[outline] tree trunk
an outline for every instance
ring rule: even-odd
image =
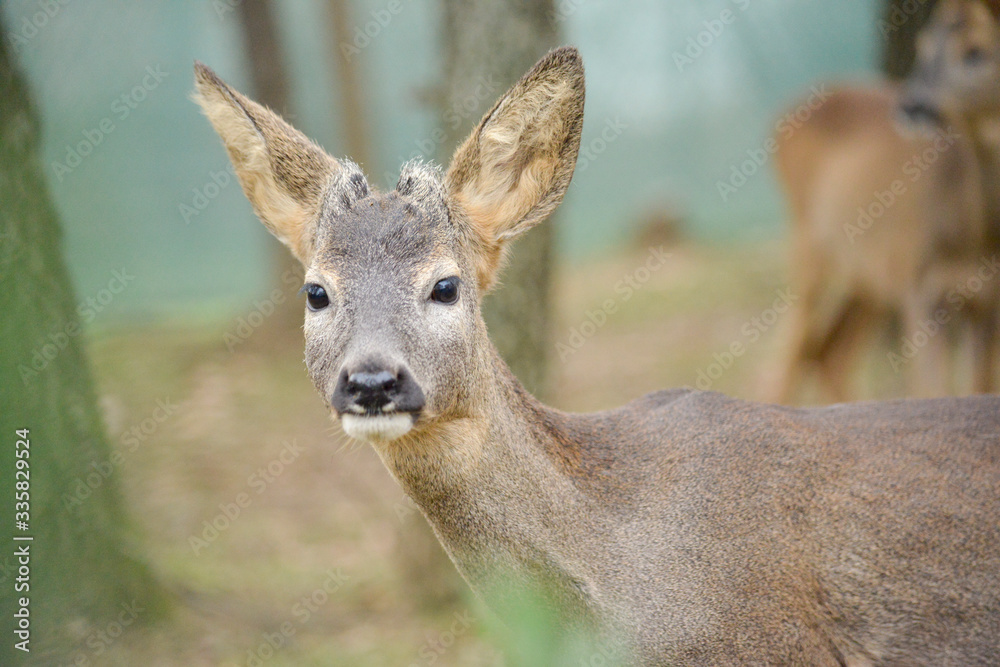
[[[329,0],[328,11],[332,41],[331,48],[331,56],[337,68],[343,123],[343,135],[345,143],[342,152],[368,172],[372,174],[375,167],[371,162],[364,98],[358,59],[353,50],[344,50],[340,46],[351,44],[353,23],[351,19],[350,0]]]
[[[915,37],[927,22],[938,0],[927,0],[921,3],[910,0],[884,0],[882,17],[878,25],[878,30],[882,39],[882,67],[887,76],[892,79],[901,79],[909,73],[915,58]]]
[[[289,78],[272,0],[244,0],[238,7],[245,53],[249,61],[252,91],[249,96],[287,118],[291,110],[291,98],[288,84]],[[263,336],[266,345],[274,345],[274,340],[266,334],[273,334],[280,338],[298,334],[302,326],[303,308],[301,300],[295,297],[296,290],[302,285],[303,268],[286,247],[274,239],[269,237],[272,272],[271,288],[280,290],[286,297],[276,305]]]
[[[440,161],[445,165],[457,144],[475,125],[498,97],[550,49],[558,45],[558,33],[552,0],[528,3],[518,0],[444,0],[443,48],[445,75],[442,119],[461,118],[460,128],[443,127],[449,134],[441,149]],[[485,301],[483,310],[491,338],[514,373],[532,394],[544,396],[551,345],[550,288],[556,216],[552,216],[516,242],[510,253],[510,261],[501,278],[501,283]]]
[[[5,544],[0,555],[0,613],[7,629],[24,596],[30,599],[30,654],[15,650],[13,630],[4,631],[0,649],[0,664],[62,664],[62,658],[86,647],[79,638],[94,629],[106,629],[129,604],[138,609],[137,622],[150,621],[166,609],[166,596],[143,563],[132,557],[115,460],[104,431],[81,338],[81,317],[63,258],[59,222],[47,191],[40,154],[37,113],[31,104],[26,87],[3,39],[0,45],[0,341],[0,498],[0,514]],[[28,516],[15,516],[15,497],[15,460],[28,461]],[[24,572],[14,553],[25,546],[29,550],[29,581],[20,580]],[[14,459],[18,439],[30,442],[27,459]],[[11,541],[11,536],[32,537],[31,541]],[[15,581],[31,588],[15,590]],[[0,34],[6,34],[0,15]],[[23,519],[28,526],[14,524]]]

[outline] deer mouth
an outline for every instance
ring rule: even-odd
[[[378,441],[383,442],[394,440],[406,435],[413,427],[417,418],[416,414],[408,412],[381,412],[379,413],[364,413],[360,414],[344,413],[340,415],[341,426],[347,435],[355,439],[368,442]]]
[[[342,369],[329,403],[339,416],[343,430],[352,438],[367,442],[395,440],[407,434],[413,427],[425,406],[424,392],[405,366],[392,366],[378,359],[370,359]]]

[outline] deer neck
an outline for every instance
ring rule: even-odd
[[[488,590],[500,586],[509,591],[510,575],[523,586],[546,589],[570,609],[589,606],[582,598],[588,577],[573,554],[587,552],[578,548],[582,540],[599,533],[600,514],[590,497],[579,490],[558,453],[566,446],[564,436],[546,415],[567,416],[543,406],[524,390],[491,346],[481,362],[489,368],[488,381],[479,384],[463,416],[424,429],[412,437],[375,446],[390,472],[422,510],[461,573],[494,608],[505,604]]]

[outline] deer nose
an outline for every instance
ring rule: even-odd
[[[374,373],[360,372],[349,374],[345,390],[352,397],[356,403],[367,410],[380,409],[386,404],[390,402],[390,393],[395,387],[398,379],[392,374],[385,370]]]
[[[392,370],[372,364],[365,364],[353,371],[345,367],[341,373],[332,400],[333,407],[341,414],[363,414],[372,415],[398,412],[417,413],[425,406],[423,392],[410,373],[404,367]]]

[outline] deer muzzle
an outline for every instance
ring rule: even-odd
[[[368,361],[352,367],[345,365],[338,378],[331,402],[340,417],[342,426],[349,436],[362,440],[392,440],[406,434],[413,426],[425,406],[425,399],[422,389],[405,366],[396,366],[372,361]]]

